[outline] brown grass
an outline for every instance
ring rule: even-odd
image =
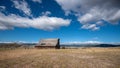
[[[20,49],[8,50],[4,50],[0,51],[0,68],[120,68],[120,48],[86,48],[82,49],[84,48],[80,48],[78,49]]]

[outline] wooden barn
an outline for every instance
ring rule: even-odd
[[[60,49],[60,47],[59,40],[61,39],[44,39],[40,40],[40,42],[34,47],[37,48],[43,49],[50,48]]]

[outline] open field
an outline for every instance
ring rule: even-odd
[[[118,47],[114,48],[87,48],[71,49],[21,49],[5,50],[0,50],[0,68],[120,68],[120,48]]]

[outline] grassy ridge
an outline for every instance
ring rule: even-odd
[[[59,50],[55,49],[16,49],[12,50],[0,51],[0,68],[120,68],[120,48],[83,48],[85,49],[80,48],[78,49],[57,49]]]

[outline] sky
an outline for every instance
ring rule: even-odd
[[[73,42],[74,43],[82,42],[86,43],[98,43],[102,42],[107,43],[119,43],[120,41],[120,0],[0,0],[0,42],[37,42],[41,39],[52,38],[60,38],[61,43]]]

